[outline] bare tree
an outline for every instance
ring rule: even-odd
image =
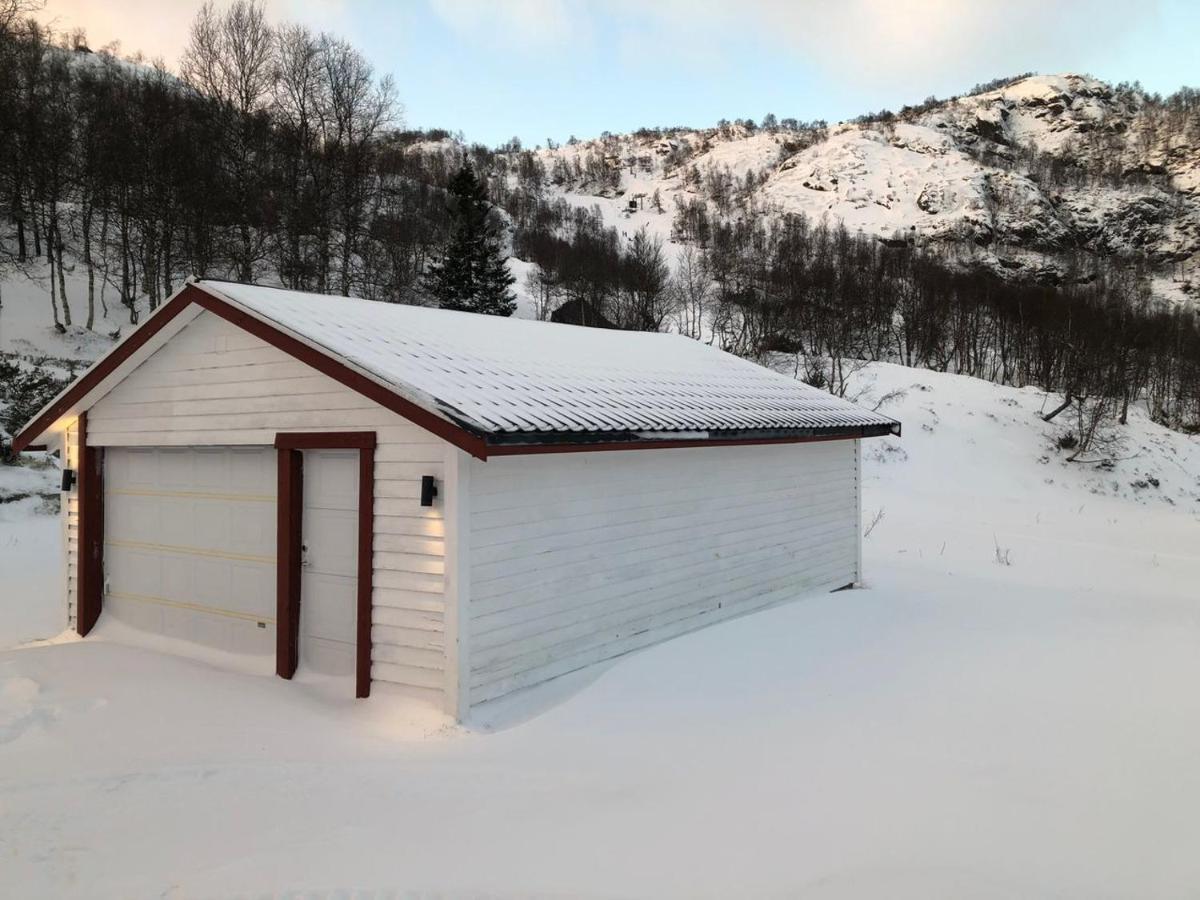
[[[200,92],[230,106],[243,115],[259,111],[269,96],[275,74],[272,30],[266,21],[262,0],[237,0],[222,13],[211,0],[201,7],[193,24],[181,63],[181,73],[187,83]]]
[[[27,17],[40,10],[45,6],[44,0],[0,0],[0,40],[9,37],[18,24]]]
[[[348,296],[353,278],[352,265],[364,227],[364,210],[373,142],[380,130],[392,122],[397,113],[394,84],[389,76],[375,83],[371,65],[360,53],[343,41],[323,37],[321,56],[328,109],[326,114],[327,128],[325,147],[336,161],[337,193],[336,223],[341,246],[340,251],[339,292]]]
[[[322,39],[302,25],[284,25],[275,34],[277,66],[272,108],[277,121],[277,140],[282,152],[284,190],[281,197],[279,230],[276,239],[276,267],[282,281],[289,287],[323,290],[327,286],[322,276],[328,273],[317,262],[328,254],[313,254],[305,238],[327,220],[330,206],[331,182],[327,160],[321,149],[326,128],[325,113],[329,105],[325,88]]]
[[[624,256],[624,278],[614,306],[615,321],[620,327],[633,330],[660,331],[673,310],[675,298],[674,292],[670,288],[670,271],[665,258],[660,238],[651,235],[644,226],[635,233]]]
[[[257,220],[266,181],[263,170],[267,154],[261,150],[267,135],[256,115],[263,112],[271,96],[275,73],[275,48],[272,29],[266,21],[261,0],[237,0],[224,11],[218,11],[210,0],[197,13],[181,63],[181,74],[191,87],[220,104],[223,146],[233,178],[232,198],[240,205],[236,237],[230,251],[239,281],[253,281],[257,264],[262,260],[267,236]]]
[[[704,337],[712,294],[712,281],[706,269],[703,254],[692,244],[686,244],[679,256],[672,284],[676,297],[676,325],[681,334],[698,340]]]

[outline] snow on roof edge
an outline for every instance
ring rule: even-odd
[[[500,444],[593,442],[598,438],[645,441],[647,433],[680,440],[685,433],[703,432],[710,440],[764,437],[899,434],[899,422],[732,354],[672,333],[611,332],[558,323],[489,318],[472,314],[206,279],[194,282],[198,287],[354,370],[445,421]],[[328,319],[325,306],[349,301],[340,316]]]
[[[192,284],[254,318],[280,331],[320,353],[333,359],[408,401],[454,425],[465,428],[473,432],[486,433],[486,427],[473,422],[459,411],[435,397],[412,386],[399,383],[360,364],[351,358],[309,336],[290,327],[285,323],[233,298],[213,286],[223,284],[242,284],[238,282],[225,282],[213,279],[196,279]],[[288,289],[271,286],[257,286],[292,294]]]

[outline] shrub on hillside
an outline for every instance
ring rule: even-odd
[[[2,437],[3,433],[15,434],[47,403],[65,387],[66,381],[41,368],[26,369],[10,361],[0,360],[0,457],[6,461],[10,457],[9,441]]]

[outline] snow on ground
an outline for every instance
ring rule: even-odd
[[[44,495],[57,501],[61,475],[57,460],[44,453],[29,453],[23,459],[24,465],[0,465],[0,504],[34,495]]]
[[[507,269],[516,280],[512,287],[512,291],[516,299],[517,306],[513,316],[518,318],[535,320],[539,318],[538,311],[538,299],[536,295],[530,288],[528,279],[531,273],[536,274],[538,270],[536,264],[520,260],[515,257],[509,257],[507,261]]]
[[[127,334],[134,326],[130,325],[128,311],[115,297],[115,292],[105,289],[98,279],[96,289],[97,297],[93,330],[84,328],[87,314],[87,277],[82,265],[76,264],[66,276],[67,300],[71,308],[73,324],[62,334],[54,329],[47,265],[35,264],[26,272],[8,272],[0,283],[0,354],[15,354],[38,359],[49,356],[55,359],[92,362],[114,346],[113,333]],[[107,305],[107,315],[101,299],[102,292]]]
[[[1042,395],[934,373],[874,365],[854,385],[869,402],[905,390],[882,409],[906,422],[904,438],[871,441],[865,454],[865,526],[883,510],[865,543],[868,589],[821,595],[711,628],[494,704],[467,730],[385,695],[360,703],[333,699],[318,686],[226,672],[104,638],[20,646],[0,653],[0,882],[12,896],[42,897],[410,896],[415,897],[807,897],[824,898],[1192,897],[1200,880],[1200,768],[1200,597],[1200,440],[1166,432],[1135,414],[1124,459],[1111,470],[1066,463],[1048,446],[1057,428],[1037,421]],[[2,646],[26,639],[12,611],[56,603],[50,536],[24,512],[21,546],[0,543]],[[42,572],[42,586],[26,582],[8,590],[12,571]]]
[[[64,627],[63,577],[60,565],[61,555],[62,525],[56,509],[47,505],[37,496],[7,502],[5,492],[0,489],[0,649],[27,641],[49,638],[59,633]],[[0,652],[0,697],[5,693],[4,660]],[[0,485],[5,483],[13,470],[10,466],[0,466]],[[4,743],[4,711],[0,703],[0,744]],[[0,859],[4,840],[0,836]]]

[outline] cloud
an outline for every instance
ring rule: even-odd
[[[1138,24],[1156,19],[1161,0],[995,0],[426,0],[432,12],[463,38],[492,48],[497,53],[534,50],[561,57],[600,50],[613,52],[615,64],[647,67],[651,61],[696,72],[736,66],[746,53],[793,54],[819,75],[859,88],[884,88],[916,94],[1025,70],[1060,70],[1080,67],[1127,42]],[[176,0],[51,0],[41,17],[62,30],[83,25],[94,47],[119,38],[123,51],[177,63],[199,3]],[[383,30],[398,26],[397,12],[388,3],[360,5],[356,0],[266,0],[271,20],[296,20],[335,32],[370,15],[370,27]]]
[[[591,38],[591,18],[586,9],[572,0],[430,0],[430,6],[441,19],[460,33],[476,38],[484,38],[498,47],[504,45],[526,48],[558,48],[564,50],[576,45],[589,43]]]
[[[796,54],[821,74],[861,88],[883,87],[921,92],[938,83],[967,87],[974,81],[1027,70],[1061,70],[1075,67],[1128,40],[1132,23],[1154,18],[1160,0],[1055,0],[758,0],[610,0],[588,3],[577,0],[429,0],[434,11],[462,34],[498,36],[517,45],[578,52],[599,35],[611,34],[624,62],[651,55],[693,68],[737,65],[736,53],[747,53],[747,46],[771,53]]]
[[[987,78],[1023,70],[1072,68],[1085,53],[1090,57],[1124,40],[1134,15],[1129,0],[1002,0],[840,0],[836,2],[778,3],[771,0],[743,0],[743,18],[756,14],[763,24],[765,41],[807,54],[824,72],[867,85],[925,84],[987,73]],[[1139,17],[1155,5],[1154,0],[1139,4]]]
[[[203,0],[184,2],[177,0],[121,0],[117,2],[98,2],[94,0],[51,0],[37,18],[60,31],[68,31],[80,26],[86,30],[90,47],[96,49],[119,40],[122,54],[129,55],[139,51],[148,59],[162,58],[168,65],[175,66],[187,44],[189,28]],[[315,28],[335,31],[345,7],[343,0],[265,0],[268,21],[300,21]]]

